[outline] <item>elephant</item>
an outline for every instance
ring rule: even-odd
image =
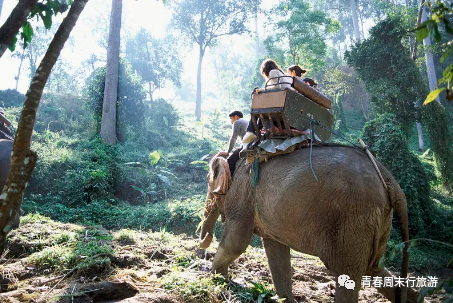
[[[0,139],[0,192],[1,192],[5,184],[10,170],[11,162],[11,155],[13,143],[13,141]],[[20,215],[22,211],[19,211],[12,225],[13,229],[18,227],[19,225],[20,219]]]
[[[210,162],[208,177],[208,189],[203,221],[200,236],[200,248],[205,249],[210,245],[215,225],[220,213],[224,222],[224,231],[212,264],[212,273],[218,273],[228,278],[228,267],[249,246],[253,232],[261,237],[277,295],[289,302],[296,302],[292,293],[290,249],[319,257],[336,278],[335,303],[357,303],[363,276],[391,277],[391,273],[384,267],[380,268],[379,263],[384,253],[392,225],[393,209],[399,218],[402,240],[404,244],[401,276],[406,278],[408,269],[408,216],[405,196],[397,182],[385,167],[376,160],[376,164],[382,175],[382,180],[371,161],[362,149],[336,144],[323,144],[313,147],[310,160],[310,148],[303,148],[288,154],[276,156],[260,165],[257,185],[252,184],[252,165],[241,163],[237,168],[230,186],[224,177],[228,166],[224,157],[216,156]],[[382,287],[377,290],[392,302],[417,302],[418,294],[414,289]],[[338,278],[343,279],[345,274],[356,284],[353,290],[339,285]]]
[[[11,156],[13,141],[9,140],[0,140],[0,190],[2,190],[8,176],[10,168],[11,162]]]

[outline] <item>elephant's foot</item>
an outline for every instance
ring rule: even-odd
[[[235,255],[227,254],[225,249],[223,248],[219,245],[219,247],[216,253],[213,261],[212,268],[211,272],[214,274],[218,274],[222,275],[225,279],[228,279],[228,269],[229,265],[240,255]]]
[[[359,294],[359,290],[361,286],[361,279],[350,279],[348,284],[348,288],[344,287],[346,286],[341,286],[338,282],[338,277],[336,277],[337,283],[336,282],[335,294],[335,298],[334,303],[345,303],[358,302]],[[354,282],[354,287],[352,290],[352,282]]]
[[[286,298],[285,302],[296,302],[293,296],[292,291],[292,272],[290,260],[290,248],[287,246],[269,238],[263,238],[263,243],[268,261],[271,272],[273,282],[277,292],[278,296],[282,298]]]

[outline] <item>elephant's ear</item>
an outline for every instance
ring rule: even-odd
[[[231,175],[228,163],[226,159],[221,157],[216,157],[213,161],[211,166],[212,172],[210,170],[211,181],[211,185],[212,193],[217,196],[226,194],[232,182]]]

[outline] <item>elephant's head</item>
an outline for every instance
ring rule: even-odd
[[[223,205],[225,197],[231,183],[231,176],[228,164],[226,159],[220,156],[216,155],[211,161],[209,165],[209,172],[207,176],[208,188],[201,230],[200,239],[200,247],[205,250],[211,244],[213,237],[213,231],[220,213],[222,216],[222,223],[224,220],[224,205]]]

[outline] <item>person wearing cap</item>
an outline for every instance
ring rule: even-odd
[[[241,142],[246,132],[249,121],[243,118],[243,113],[240,111],[234,111],[229,114],[229,116],[232,126],[232,133],[229,140],[228,150],[220,152],[219,155],[224,156],[228,156],[227,160],[228,162],[231,174],[233,176],[235,169],[236,162],[239,160],[239,153],[242,149],[242,146],[239,148],[233,151],[233,149],[236,143],[238,138],[239,138]]]

